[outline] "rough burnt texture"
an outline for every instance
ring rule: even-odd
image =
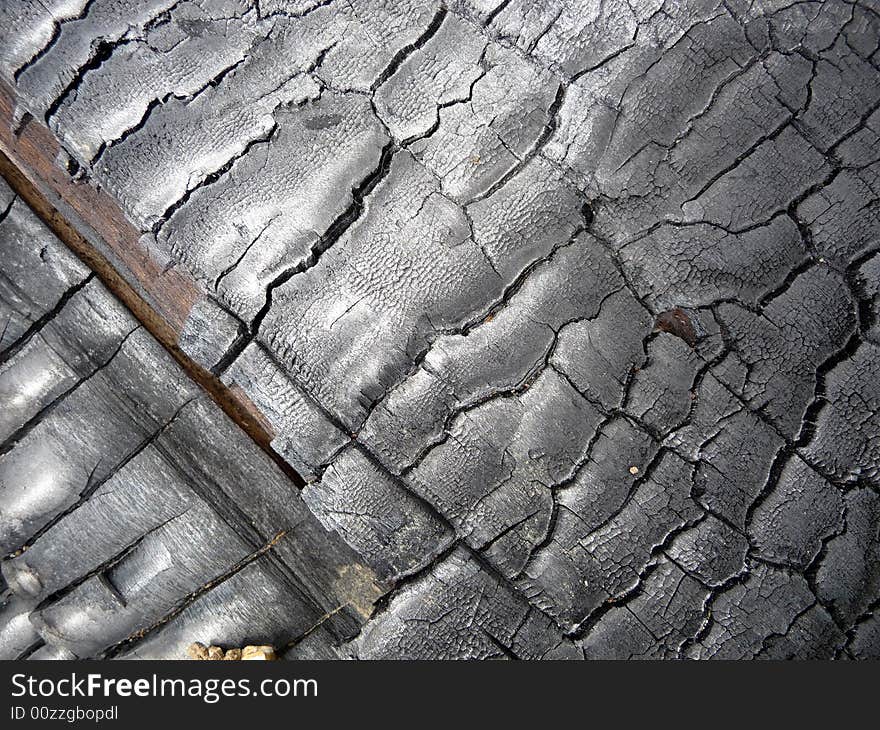
[[[323,623],[299,651],[362,657],[632,658],[870,657],[879,655],[880,488],[880,252],[880,9],[875,2],[474,0],[390,1],[46,0],[3,6],[2,70],[19,108],[55,132],[79,176],[115,198],[154,260],[194,280],[202,296],[181,331],[181,347],[248,397],[272,428],[274,449],[305,478],[303,524],[316,517],[328,532],[326,551],[299,556],[320,566],[347,546],[357,558],[336,591],[362,591],[366,581],[384,595],[352,637]],[[205,430],[219,427],[169,385],[120,383],[143,400],[139,437],[113,426],[107,445],[81,435],[116,416],[94,419],[100,396],[89,395],[78,423],[37,428],[45,419],[37,399],[72,401],[139,341],[120,322],[87,357],[1,417],[15,439],[2,458],[10,466],[29,439],[70,485],[52,487],[59,500],[12,519],[3,505],[5,549],[32,546],[7,562],[13,614],[27,612],[52,651],[95,652],[134,628],[133,614],[157,616],[173,603],[166,580],[185,594],[212,579],[163,576],[165,561],[241,567],[130,651],[148,657],[184,639],[235,644],[247,625],[300,625],[268,565],[270,554],[290,568],[280,544],[241,568],[260,540],[242,548],[239,530],[187,550],[139,549],[144,531],[170,529],[190,487],[228,524],[237,503],[217,480],[244,468],[222,448],[207,451]],[[44,328],[77,327],[76,302],[91,290],[86,273],[53,260],[52,273],[8,319],[18,358],[74,360],[66,351],[31,355]],[[158,463],[126,478],[134,443],[158,443],[178,424],[175,456],[190,481],[149,483]],[[108,546],[72,588],[53,551],[95,530]],[[99,612],[121,593],[130,613],[99,635],[67,635],[65,611]],[[116,481],[138,494],[174,492],[140,518],[99,497]],[[253,494],[253,509],[262,504],[264,541],[300,503],[279,510]],[[35,380],[8,358],[4,388],[23,393]],[[241,593],[267,595],[261,614],[230,608]],[[162,597],[126,598],[151,570]],[[120,550],[138,556],[138,569],[110,568]],[[37,488],[35,473],[3,493]]]

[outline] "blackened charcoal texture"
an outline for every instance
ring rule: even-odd
[[[201,295],[179,337],[182,350],[255,405],[272,435],[272,447],[307,483],[301,498],[168,363],[152,341],[5,188],[0,189],[0,398],[1,543],[7,552],[4,652],[169,657],[187,640],[246,642],[261,631],[290,657],[431,657],[812,658],[877,656],[880,327],[880,13],[870,3],[575,0],[331,0],[324,2],[45,0],[5,4],[0,11],[0,70],[19,107],[53,131],[86,180],[108,192],[157,253],[193,281]]]

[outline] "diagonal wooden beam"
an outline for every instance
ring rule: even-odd
[[[204,296],[190,277],[178,268],[167,268],[153,258],[140,240],[140,234],[109,195],[86,181],[77,179],[58,162],[64,155],[61,144],[49,129],[29,115],[16,125],[14,94],[6,82],[0,79],[0,173],[14,190],[64,243],[88,266],[211,397],[273,460],[299,487],[304,484],[302,477],[270,447],[275,435],[271,425],[238,385],[227,385],[184,352],[178,344],[185,323],[192,309]]]

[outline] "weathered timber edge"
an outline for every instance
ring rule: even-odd
[[[269,422],[237,385],[228,386],[182,351],[178,344],[182,329],[192,308],[204,297],[193,280],[177,268],[166,269],[152,257],[140,240],[141,235],[110,196],[85,180],[77,180],[58,163],[64,150],[52,131],[28,114],[16,125],[14,91],[0,78],[0,173],[10,186],[37,214],[64,244],[76,254],[169,352],[188,374],[275,462],[297,486],[303,486],[305,480],[269,446],[275,435]]]

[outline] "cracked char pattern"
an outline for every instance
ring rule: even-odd
[[[302,497],[232,489],[249,458],[193,440],[188,424],[223,422],[180,378],[141,370],[155,347],[10,193],[3,191],[2,338],[0,479],[41,463],[5,490],[0,524],[8,588],[1,639],[7,655],[86,656],[120,645],[132,656],[168,656],[195,630],[205,643],[238,643],[251,630],[295,638],[345,593],[355,609],[312,630],[290,656],[386,658],[863,658],[880,656],[880,505],[880,350],[880,9],[875,2],[492,0],[166,1],[46,0],[5,4],[0,11],[0,72],[25,112],[52,128],[85,177],[110,192],[159,257],[191,275],[204,294],[183,328],[181,348],[251,399],[273,430],[272,448],[308,482]],[[282,525],[269,507],[245,525],[263,500],[282,500],[320,546],[311,568],[281,543],[261,552]],[[57,551],[83,541],[77,524],[103,519],[119,525],[61,564]],[[200,544],[187,554],[167,548],[181,532],[196,530]],[[97,402],[107,413],[86,435],[77,425]],[[77,633],[76,612],[102,618],[87,631]],[[123,644],[137,626],[159,624],[141,641]],[[173,586],[153,594],[143,587],[160,574]]]

